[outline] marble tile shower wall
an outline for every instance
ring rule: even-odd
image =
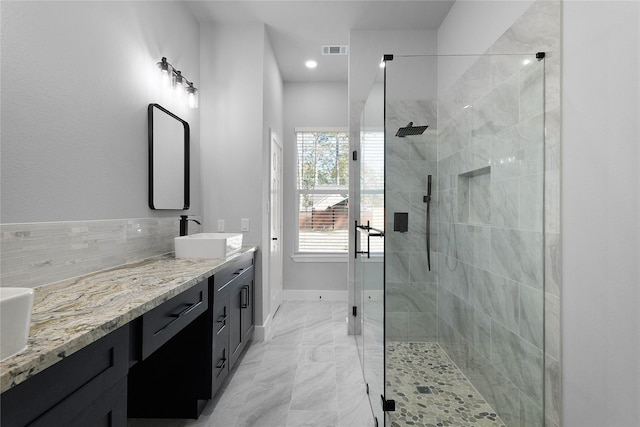
[[[509,426],[521,426],[521,413],[525,412],[542,419],[543,395],[543,248],[542,219],[544,119],[542,89],[544,65],[534,60],[524,67],[522,58],[485,56],[478,59],[455,86],[440,97],[439,176],[440,216],[438,312],[438,335],[443,346]],[[540,426],[540,421],[525,425]]]
[[[436,309],[437,283],[437,261],[432,256],[430,272],[427,267],[426,232],[426,204],[422,201],[427,189],[427,175],[433,175],[432,188],[437,189],[437,113],[436,101],[389,101],[386,106],[386,185],[385,198],[387,230],[385,234],[386,302],[386,339],[393,341],[434,341],[437,333]],[[410,122],[430,125],[423,135],[399,138],[394,135],[398,128],[406,126]],[[392,225],[396,211],[408,213],[408,232],[395,232]],[[435,195],[430,210],[432,218],[436,217],[437,201]],[[435,243],[437,227],[432,227],[432,241]]]
[[[101,270],[134,261],[174,251],[173,238],[179,234],[179,218],[141,218],[128,219],[12,224],[0,224],[1,266],[1,286],[35,287]]]
[[[509,426],[544,426],[560,425],[559,264],[559,100],[559,59],[560,2],[546,1],[535,3],[487,52],[498,54],[548,52],[544,62],[533,61],[524,67],[521,56],[483,56],[438,100],[438,189],[440,226],[438,244],[438,336],[441,344]]]

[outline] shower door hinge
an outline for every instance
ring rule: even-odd
[[[381,395],[382,405],[383,412],[394,412],[395,410],[395,400],[390,399],[386,400],[383,395]]]
[[[357,155],[357,150],[354,150],[352,153],[352,159],[353,161],[357,161],[358,160]]]
[[[369,385],[370,384],[366,383],[366,393],[368,396],[369,392]]]
[[[352,314],[355,318],[357,315],[357,306],[353,306],[352,309]]]

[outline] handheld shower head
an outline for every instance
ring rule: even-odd
[[[421,135],[428,127],[428,125],[420,126],[413,126],[413,122],[409,122],[407,126],[405,127],[399,128],[395,136],[400,137],[402,137],[414,135]]]

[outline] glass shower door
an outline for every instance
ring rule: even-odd
[[[360,147],[358,154],[360,173],[358,198],[359,212],[354,231],[356,242],[356,250],[354,267],[355,277],[356,301],[360,304],[361,334],[357,339],[361,357],[364,377],[374,417],[378,420],[380,426],[383,422],[383,415],[380,404],[380,397],[384,392],[384,303],[383,299],[384,269],[384,125],[383,98],[383,83],[382,74],[373,87],[362,112],[360,135]]]
[[[396,402],[396,411],[386,412],[385,426],[408,426],[419,420],[422,425],[467,425],[544,427],[544,194],[544,55],[486,55],[470,56],[396,56],[386,65],[385,120],[386,133],[385,190],[386,217],[384,297],[385,397]],[[396,227],[399,213],[408,215],[408,228]],[[429,175],[431,179],[431,211],[427,219]],[[429,126],[419,135],[418,126]]]

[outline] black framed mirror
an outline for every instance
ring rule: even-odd
[[[148,105],[148,134],[149,156],[149,208],[157,209],[185,210],[189,208],[190,200],[189,170],[190,158],[189,152],[190,136],[190,128],[188,123],[158,104],[153,103]]]

